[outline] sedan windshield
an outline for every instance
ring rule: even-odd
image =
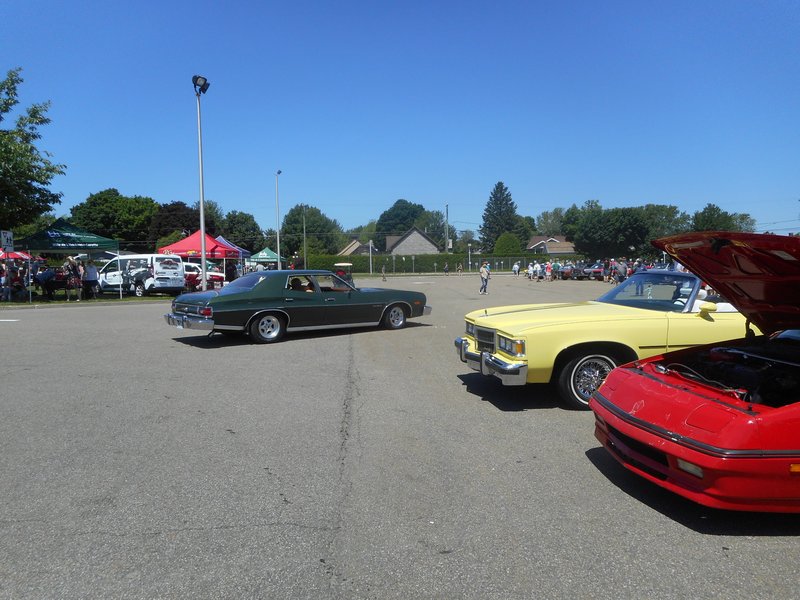
[[[252,290],[260,283],[268,277],[264,272],[253,272],[238,278],[227,284],[219,291],[220,295],[225,295],[229,293],[235,293]]]
[[[683,312],[688,310],[696,295],[700,282],[696,276],[688,273],[661,271],[659,272],[644,272],[636,273],[600,297],[597,301],[613,304],[663,312]]]

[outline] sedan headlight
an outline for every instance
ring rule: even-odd
[[[466,322],[466,328],[465,330],[467,335],[474,337],[475,331],[475,325],[469,322]]]
[[[498,334],[498,348],[502,351],[510,355],[517,357],[521,357],[525,356],[525,341],[521,339],[512,339]]]

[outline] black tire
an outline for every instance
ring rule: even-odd
[[[383,323],[386,328],[394,330],[403,328],[407,322],[407,315],[405,309],[398,303],[387,308],[383,318]]]
[[[575,356],[561,369],[558,379],[558,392],[564,402],[571,408],[581,410],[587,410],[590,397],[600,386],[607,376],[621,361],[610,353],[600,351],[585,353]]]
[[[134,293],[136,297],[142,297],[146,295],[146,292],[144,284],[140,282],[137,282],[134,287]]]
[[[257,316],[252,322],[249,329],[251,339],[257,343],[274,343],[280,341],[283,337],[285,333],[285,320],[277,314],[268,313]]]

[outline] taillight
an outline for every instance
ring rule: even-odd
[[[213,309],[210,307],[204,307],[199,310],[199,315],[203,316],[204,317],[209,318],[213,316]]]

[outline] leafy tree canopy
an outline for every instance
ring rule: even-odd
[[[224,220],[224,214],[222,209],[218,203],[212,200],[204,199],[203,203],[205,227],[208,234],[214,237],[220,234]],[[200,205],[199,200],[191,206],[199,214]],[[199,228],[199,223],[198,225],[195,229]]]
[[[443,212],[439,211],[430,211],[426,210],[415,220],[414,224],[419,230],[424,232],[445,252],[445,217]],[[455,230],[452,226],[448,224],[449,239],[454,239],[456,234]]]
[[[184,237],[199,229],[199,211],[188,206],[184,202],[176,201],[171,203],[159,206],[157,211],[152,218],[148,234],[148,239],[154,242],[174,232],[178,232],[179,236]],[[212,234],[207,230],[210,235]]]
[[[371,240],[375,241],[377,228],[377,220],[370,220],[368,224],[356,227],[347,231],[347,236],[353,239],[358,239],[359,243],[366,244]]]
[[[518,223],[517,208],[511,197],[511,193],[502,181],[498,181],[491,193],[483,214],[483,223],[479,230],[483,251],[489,253],[493,252],[494,246],[498,237],[505,232],[514,232]]]
[[[544,236],[556,236],[563,235],[562,227],[562,223],[564,216],[564,209],[559,207],[549,211],[543,211],[536,219],[536,226],[535,231]]]
[[[236,211],[231,211],[226,215],[222,221],[221,234],[228,240],[243,248],[255,253],[264,248],[265,244],[265,238],[263,233],[252,214]]]
[[[296,253],[302,256],[304,249],[303,221],[305,216],[305,246],[310,254],[337,254],[347,242],[347,238],[338,222],[325,216],[318,208],[301,204],[294,207],[286,213],[281,228],[281,245],[282,253],[286,256]]]
[[[32,105],[17,117],[13,129],[0,129],[0,224],[5,228],[12,229],[31,222],[41,215],[51,211],[54,205],[60,203],[61,194],[53,192],[48,189],[55,176],[64,174],[66,166],[49,161],[50,153],[38,149],[34,143],[41,138],[39,128],[50,123],[47,113],[49,102]],[[18,103],[17,90],[23,80],[20,75],[22,68],[9,70],[5,79],[0,82],[0,123],[7,119],[12,110]]]
[[[700,211],[694,213],[691,220],[691,231],[755,231],[755,221],[747,214],[728,213],[717,206],[709,203]]]
[[[403,199],[398,199],[392,207],[382,213],[377,222],[375,243],[378,248],[386,249],[386,235],[402,235],[412,228],[417,219],[426,211],[421,204],[415,204]]]
[[[509,256],[518,255],[521,251],[521,246],[518,238],[514,233],[506,232],[499,236],[496,241],[494,250],[494,254],[501,256]]]
[[[75,225],[102,236],[122,241],[121,247],[125,249],[144,252],[152,248],[152,242],[147,240],[152,219],[159,209],[158,203],[153,199],[139,196],[127,197],[120,194],[117,189],[110,188],[89,196],[86,201],[75,206],[71,210],[70,221]]]

